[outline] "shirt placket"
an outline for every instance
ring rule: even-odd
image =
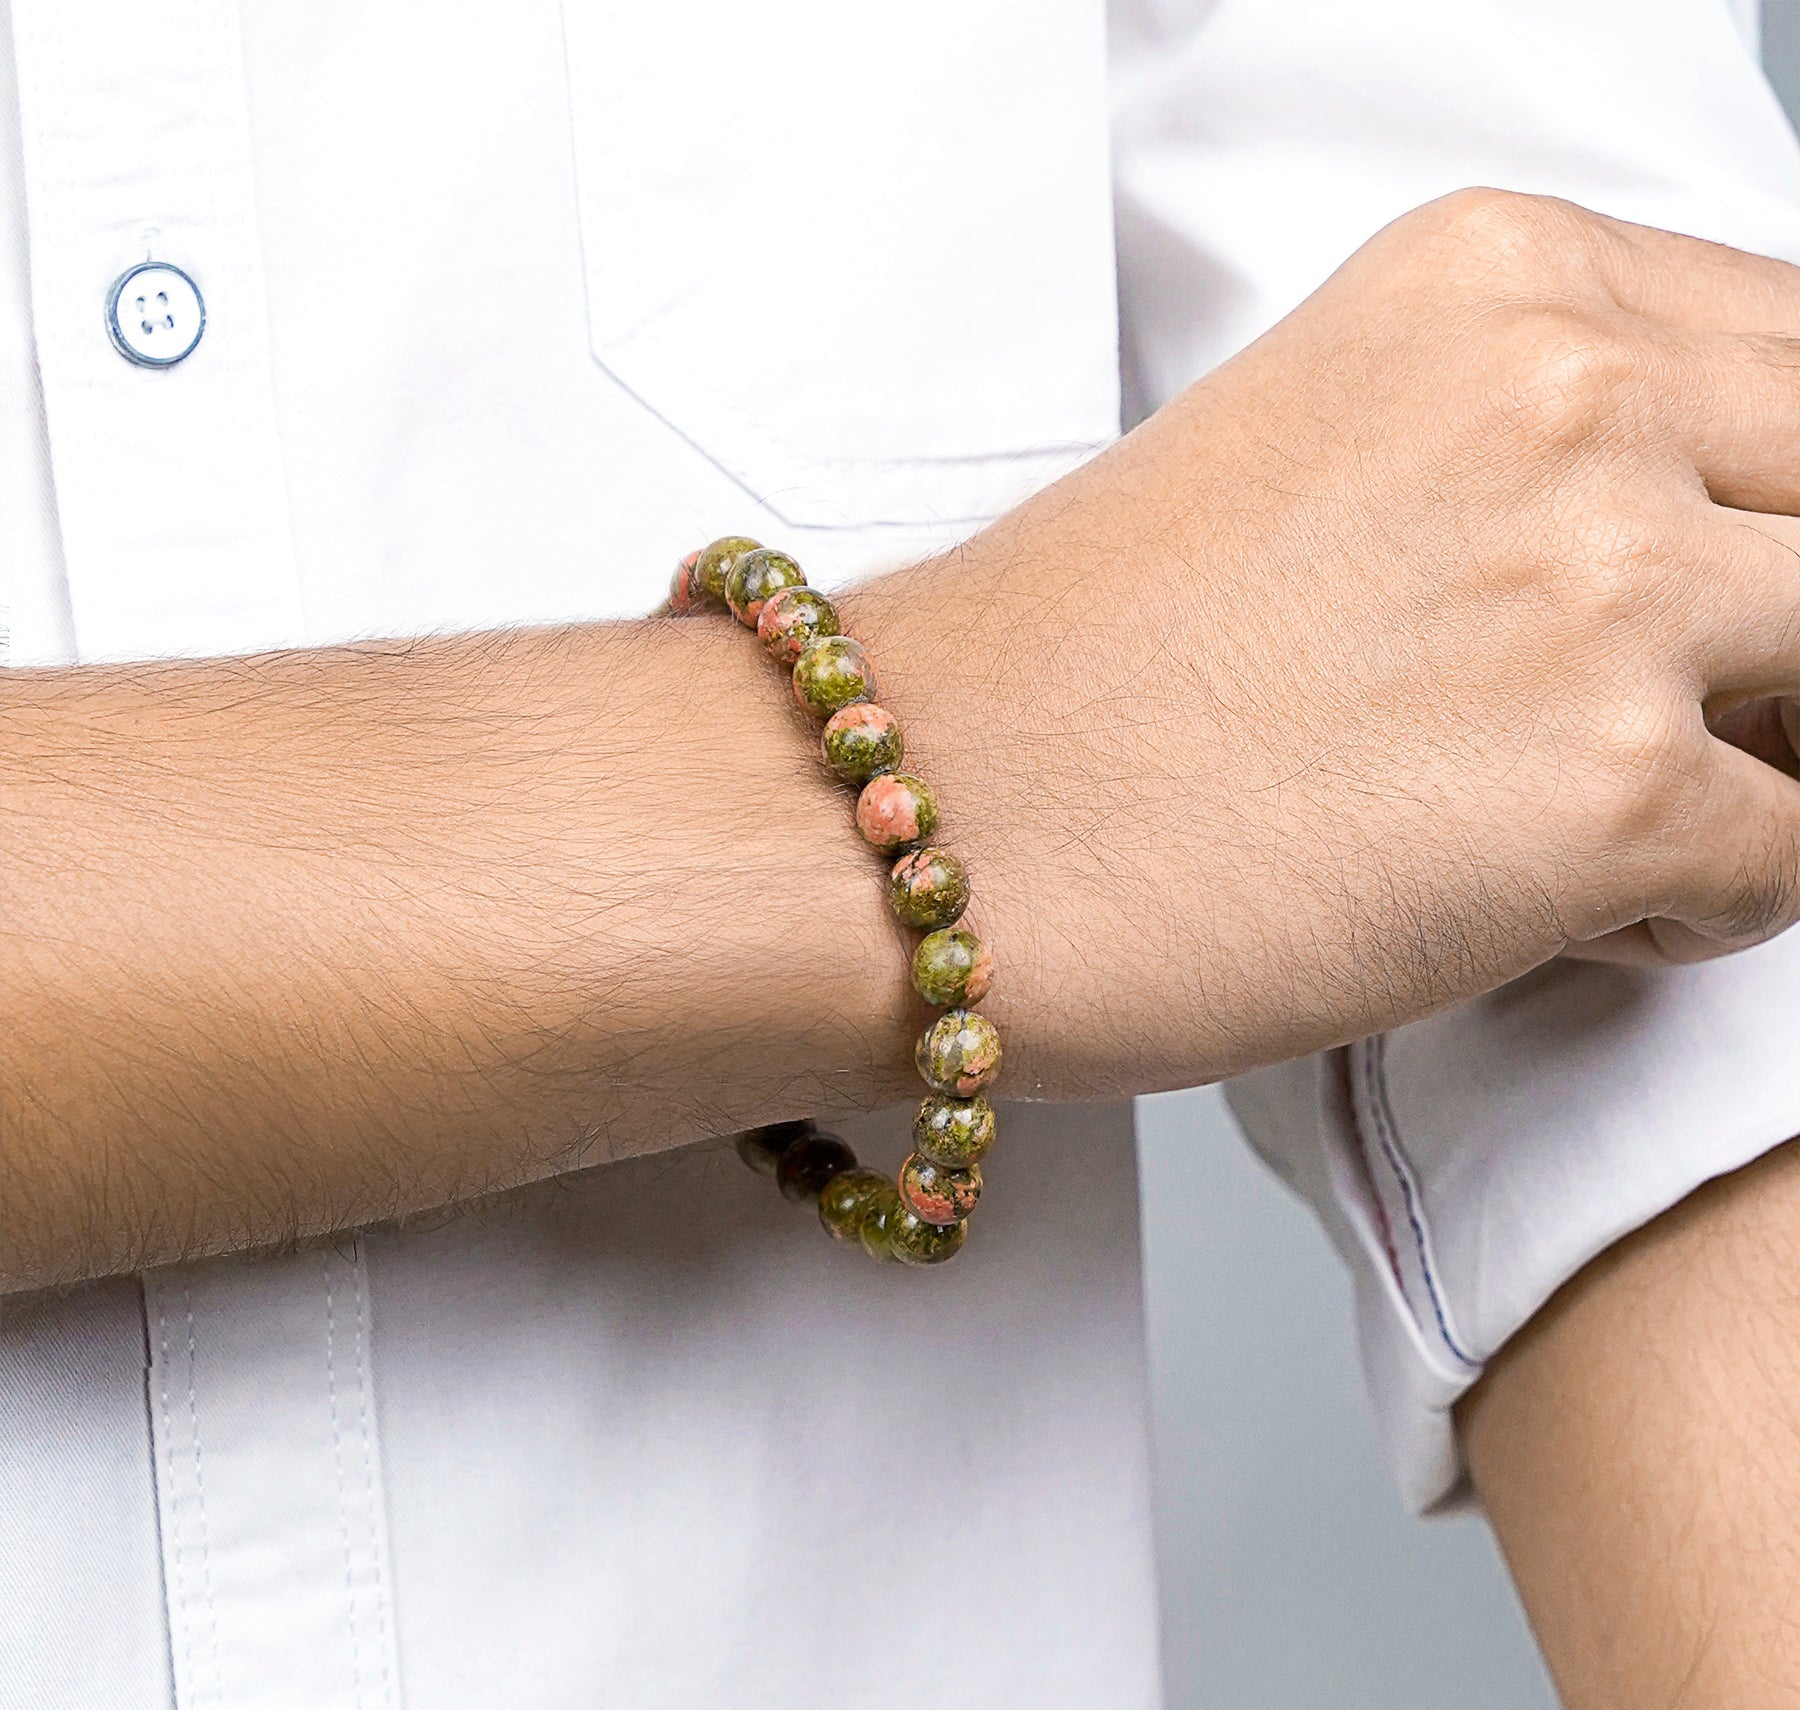
[[[161,0],[150,9],[103,0],[14,0],[35,340],[78,657],[84,661],[247,653],[304,642],[305,630],[279,439],[236,0]],[[176,1710],[398,1710],[400,1698],[373,1377],[368,1273],[353,1249],[174,1268],[144,1278],[145,1391]]]
[[[399,1710],[401,1700],[373,1369],[369,1275],[359,1252],[318,1249],[268,1261],[230,1260],[164,1270],[146,1275],[147,1406],[152,1440],[176,1710]]]
[[[78,655],[84,660],[250,652],[304,640],[302,609],[278,436],[236,0],[162,0],[150,9],[109,0],[16,0],[12,10],[18,61],[35,335]],[[116,306],[114,287],[148,263],[154,270]]]

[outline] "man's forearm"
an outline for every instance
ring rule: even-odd
[[[250,660],[0,676],[0,921],[0,1284],[17,1287],[345,1226],[517,1183],[575,1163],[671,1144],[752,1120],[863,1103],[902,1086],[909,1027],[899,941],[839,793],[829,787],[781,682],[735,625],[661,622],[485,636]]]
[[[1694,1710],[1768,1710],[1800,1704],[1800,1634],[1792,1607],[1800,1560],[1800,1458],[1795,1395],[1800,1386],[1800,1148],[1790,1145],[1709,1186],[1588,1267],[1500,1356],[1458,1412],[1473,1473],[1569,1710],[1676,1704]]]
[[[1186,1085],[1380,1030],[1504,981],[1579,942],[1650,918],[1655,954],[1700,955],[1759,940],[1800,916],[1800,796],[1791,780],[1712,736],[1703,707],[1794,692],[1800,449],[1785,344],[1766,335],[1800,318],[1800,272],[1532,200],[1475,192],[1424,209],[1379,236],[1280,327],[1109,450],[944,558],[861,588],[843,604],[975,878],[971,922],[994,948],[1007,1092],[1062,1097]],[[879,877],[778,673],[725,618],[437,642],[401,649],[0,681],[0,1040],[0,1276],[26,1283],[314,1231],[503,1186],[574,1162],[773,1117],[866,1104],[906,1088],[915,1004]]]

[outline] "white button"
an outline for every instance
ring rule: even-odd
[[[205,326],[205,303],[192,279],[178,268],[163,263],[144,263],[126,272],[112,287],[107,306],[108,331],[117,350],[131,362],[150,367],[168,367],[183,360],[198,345]]]

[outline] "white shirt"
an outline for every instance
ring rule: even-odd
[[[19,93],[2,92],[0,554],[15,664],[199,653],[644,612],[661,599],[679,553],[726,531],[783,545],[825,583],[955,541],[1118,433],[1118,374],[1104,20],[1098,0],[934,0],[880,16],[808,0],[744,9],[704,0],[472,0],[426,9],[415,1],[15,0],[7,32]],[[1129,1108],[1009,1115],[978,1244],[941,1274],[859,1265],[717,1143],[586,1174],[432,1226],[269,1260],[190,1266],[8,1307],[0,1339],[0,1704],[205,1710],[892,1705],[921,1676],[944,1706],[1153,1705],[1159,1700],[1134,1173]],[[104,320],[112,282],[146,259],[182,268],[205,300],[199,344],[166,370],[127,361]],[[891,1111],[854,1136],[876,1159],[899,1161],[908,1113]]]
[[[0,549],[17,663],[196,652],[627,613],[654,603],[680,550],[729,529],[784,544],[827,581],[960,537],[1117,431],[1120,337],[1132,411],[1153,404],[1284,312],[1385,217],[1471,179],[1568,188],[1630,214],[1714,211],[1748,242],[1785,235],[1791,205],[1758,182],[1733,103],[1766,99],[1719,3],[1138,0],[1113,6],[1110,95],[1100,0],[935,0],[877,17],[819,1],[413,5],[404,0],[166,0],[150,15],[107,0],[13,0],[19,131],[0,125]],[[440,1224],[277,1260],[188,1267],[6,1308],[0,1366],[0,1706],[356,1707],[888,1705],[919,1692],[948,1707],[1157,1702],[1135,1208],[1126,1112],[1014,1111],[972,1249],[942,1276],[856,1268],[716,1147],[597,1171]],[[109,285],[145,258],[185,268],[207,301],[194,353],[164,372],[133,366],[106,336]],[[955,1507],[918,1513],[897,1494],[918,1465],[954,1469]],[[892,1113],[857,1140],[899,1149]]]

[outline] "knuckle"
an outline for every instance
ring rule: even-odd
[[[1599,729],[1599,772],[1583,803],[1593,839],[1588,846],[1599,872],[1634,873],[1647,882],[1633,914],[1680,918],[1725,950],[1758,944],[1800,921],[1800,810],[1771,805],[1745,815],[1728,777],[1706,762],[1708,744],[1695,740],[1699,709],[1677,699],[1645,699],[1613,709]]]
[[[1732,948],[1746,947],[1778,934],[1800,920],[1800,815],[1772,805],[1762,812],[1729,815],[1731,847],[1724,863],[1712,862],[1712,870],[1725,876],[1714,881],[1714,893],[1705,900],[1700,925],[1705,934]],[[1717,821],[1726,817],[1721,811],[1709,829],[1714,839],[1720,836]]]
[[[1613,505],[1576,502],[1573,514],[1558,531],[1558,541],[1550,560],[1550,574],[1564,602],[1588,614],[1602,637],[1622,620],[1628,622],[1658,610],[1673,598],[1679,582],[1665,572],[1683,560],[1685,551],[1679,527],[1647,510],[1629,511]],[[1635,638],[1619,634],[1614,639],[1635,644]]]
[[[1734,947],[1745,947],[1764,941],[1791,926],[1800,914],[1800,839],[1772,828],[1755,849],[1749,851],[1737,884],[1722,898],[1706,924],[1707,933]]]
[[[1601,728],[1597,745],[1600,774],[1592,805],[1603,848],[1620,851],[1665,843],[1695,821],[1699,778],[1689,740],[1687,708],[1654,699],[1640,699],[1612,709]]]
[[[1503,424],[1543,449],[1566,450],[1581,446],[1621,414],[1622,407],[1645,380],[1645,361],[1635,344],[1604,318],[1570,309],[1539,309],[1509,312],[1498,331],[1499,369],[1490,399]]]
[[[1477,259],[1513,263],[1550,263],[1566,252],[1570,238],[1581,223],[1592,219],[1572,204],[1552,198],[1485,187],[1467,187],[1440,197],[1417,211],[1423,225]]]

